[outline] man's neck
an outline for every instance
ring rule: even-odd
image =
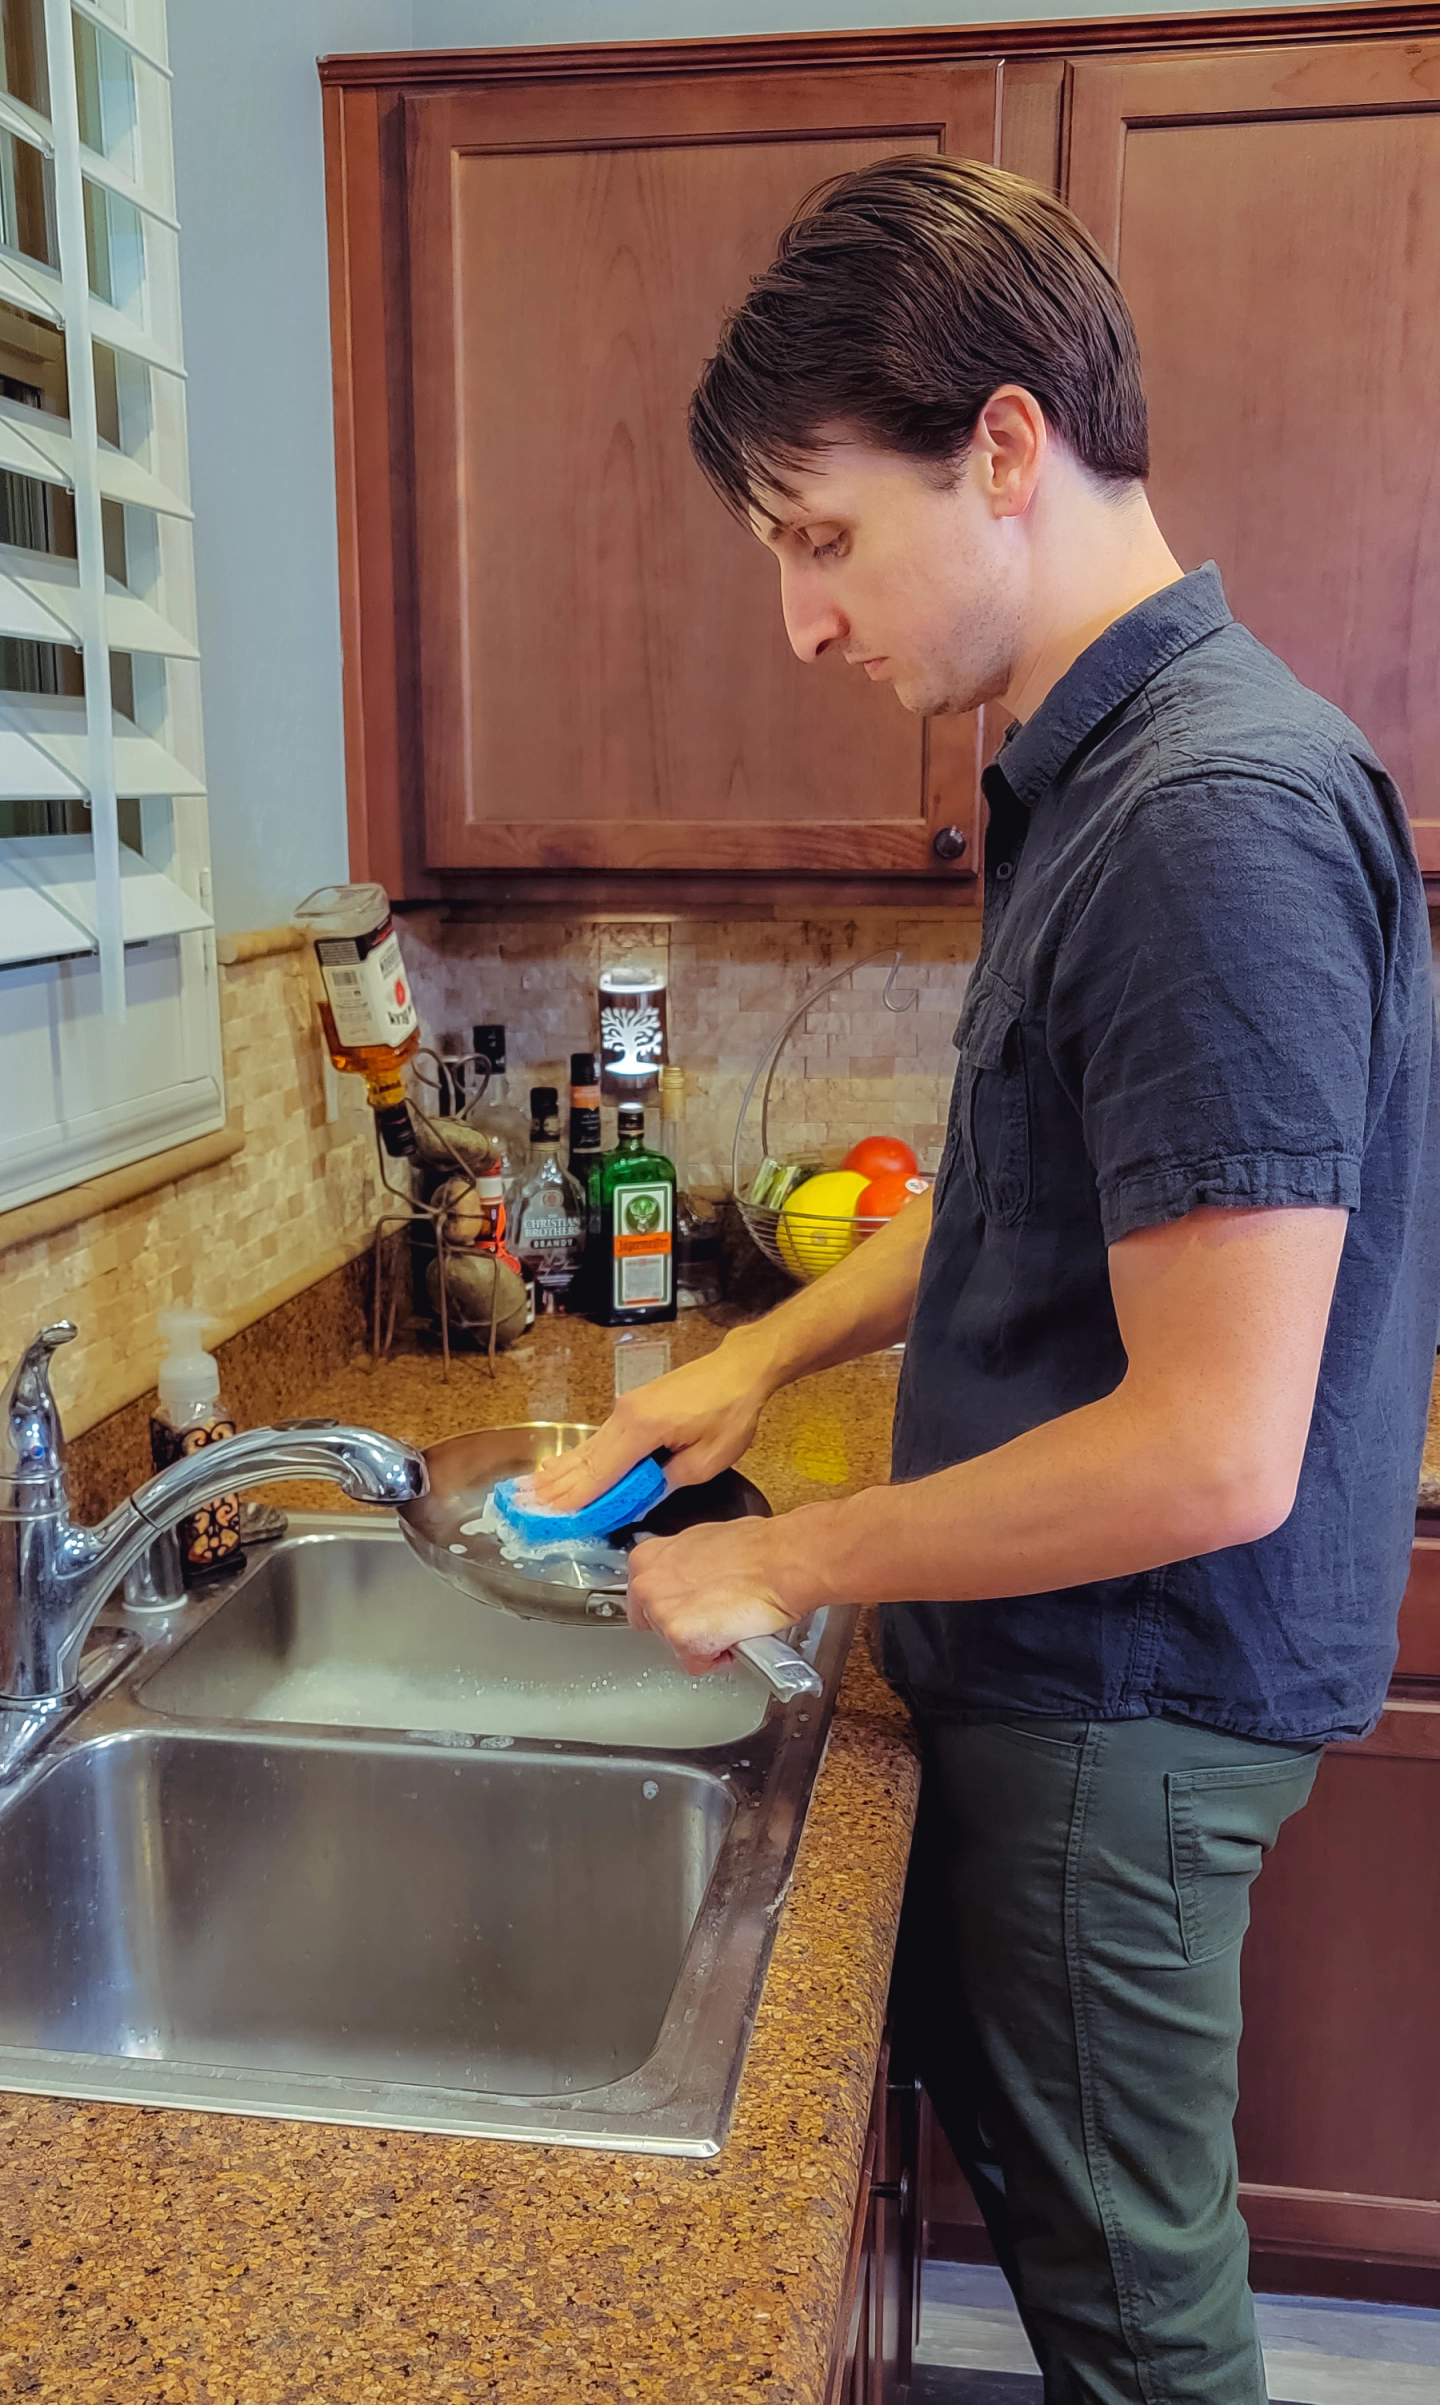
[[[1185,574],[1161,536],[1142,488],[1118,501],[1102,496],[1087,482],[1078,491],[1067,481],[1066,488],[1053,497],[1036,532],[1036,562],[1025,647],[1002,701],[1016,719],[1028,719],[1067,670],[1112,623]]]

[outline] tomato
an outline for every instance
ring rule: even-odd
[[[867,1137],[856,1144],[846,1156],[843,1166],[846,1170],[862,1172],[869,1180],[887,1172],[905,1176],[914,1176],[918,1169],[917,1159],[911,1148],[897,1137],[876,1135]]]
[[[898,1171],[888,1171],[873,1177],[856,1198],[854,1208],[855,1216],[862,1219],[890,1219],[913,1198],[928,1191],[928,1181],[917,1175],[907,1176]]]

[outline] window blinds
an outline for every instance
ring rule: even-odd
[[[218,1124],[223,1116],[201,746],[164,0],[3,0],[3,86],[0,90],[0,1042],[9,1067],[27,1080],[26,1109],[0,1127],[0,1209]]]

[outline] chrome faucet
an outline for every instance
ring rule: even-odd
[[[95,1528],[71,1522],[64,1466],[65,1439],[50,1380],[50,1356],[78,1333],[73,1322],[61,1321],[42,1329],[25,1351],[0,1401],[0,1780],[20,1767],[82,1700],[77,1676],[84,1641],[101,1607],[156,1537],[217,1496],[283,1477],[324,1477],[358,1501],[396,1505],[424,1494],[428,1481],[423,1457],[413,1447],[368,1429],[317,1421],[250,1430],[176,1461],[144,1484]]]

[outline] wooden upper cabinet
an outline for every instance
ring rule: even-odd
[[[999,68],[990,62],[813,74],[615,75],[410,90],[366,124],[332,125],[332,219],[368,137],[375,153],[373,267],[386,285],[383,335],[390,361],[390,525],[398,664],[393,706],[411,815],[398,891],[423,892],[481,872],[777,875],[971,884],[979,855],[976,720],[919,720],[838,660],[803,668],[788,646],[775,562],[714,496],[688,453],[686,403],[727,311],[741,300],[800,200],[825,178],[885,156],[926,150],[993,157]],[[934,833],[955,823],[968,839],[958,863],[936,858]],[[348,294],[363,269],[351,247],[344,262]]]
[[[971,718],[919,721],[838,661],[803,668],[788,650],[774,562],[712,495],[688,455],[685,405],[722,324],[803,197],[827,176],[900,151],[992,157],[1066,193],[1118,265],[1138,325],[1152,413],[1155,511],[1185,565],[1218,560],[1236,616],[1363,727],[1406,794],[1424,868],[1440,876],[1440,306],[1440,37],[1433,12],[1340,6],[1237,17],[1103,22],[324,61],[352,860],[401,896],[626,900],[708,880],[711,895],[821,888],[851,906],[876,886],[972,896],[980,848],[978,770],[1002,731]],[[967,839],[959,861],[936,859],[934,836],[953,824]]]
[[[1072,67],[1069,200],[1116,262],[1138,327],[1152,419],[1154,510],[1184,566],[1217,560],[1233,611],[1307,683],[1343,706],[1369,737],[1407,797],[1422,868],[1440,873],[1440,576],[1440,37],[1274,46],[1187,56],[1079,57]]]

